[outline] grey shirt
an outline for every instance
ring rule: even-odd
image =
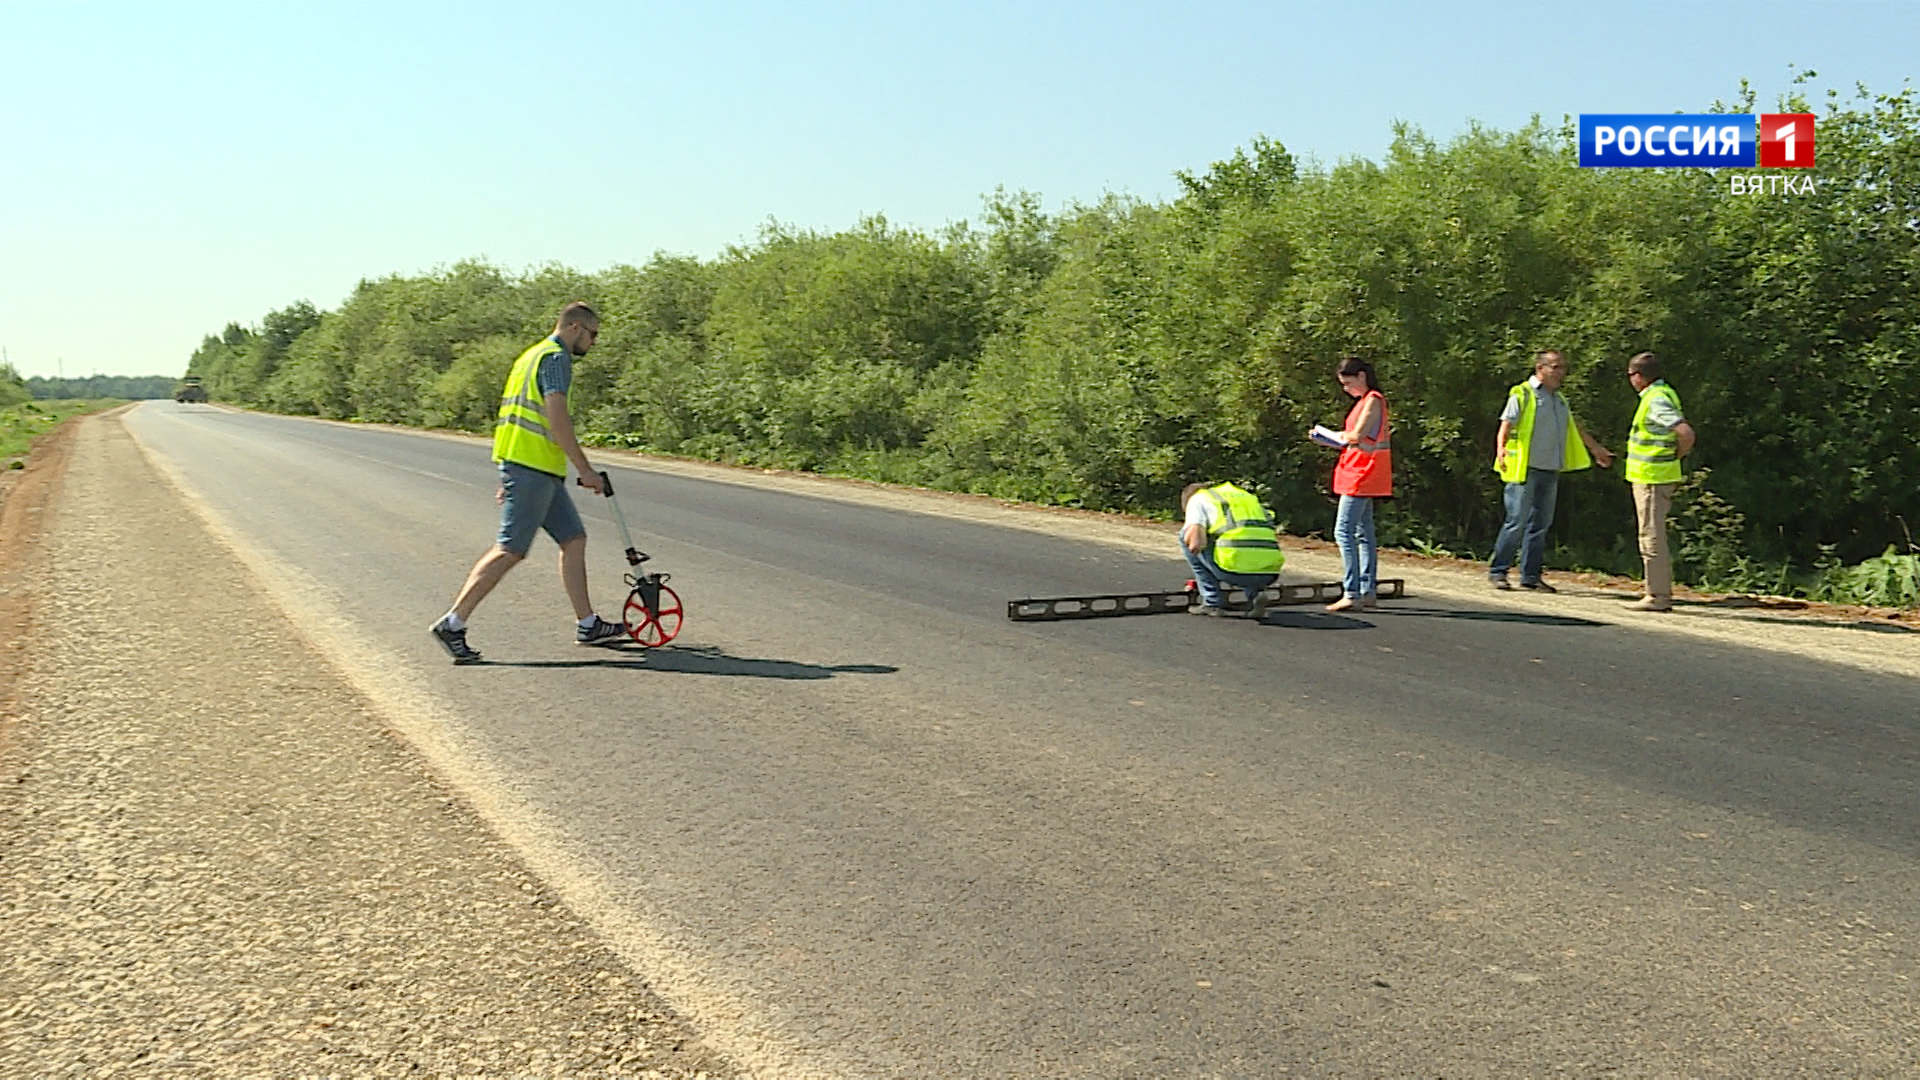
[[[1537,375],[1527,380],[1535,401],[1534,420],[1528,452],[1528,468],[1561,471],[1565,468],[1565,449],[1570,423],[1570,410],[1563,396],[1557,392],[1544,388]],[[1510,396],[1500,418],[1503,422],[1518,425],[1521,414],[1520,398]]]

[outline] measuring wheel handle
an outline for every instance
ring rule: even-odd
[[[601,482],[600,494],[611,499],[614,493],[609,472],[602,470],[595,470]],[[576,476],[576,484],[583,487],[587,486],[583,476]]]

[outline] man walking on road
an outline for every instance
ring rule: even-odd
[[[1666,520],[1674,491],[1682,477],[1680,459],[1689,453],[1696,441],[1696,433],[1686,421],[1677,392],[1662,379],[1662,363],[1653,352],[1638,353],[1628,363],[1628,379],[1640,396],[1628,440],[1625,474],[1633,489],[1638,525],[1638,541],[1645,572],[1645,595],[1629,609],[1662,613],[1671,609],[1672,563],[1666,535]]]
[[[1559,391],[1567,371],[1567,361],[1559,350],[1546,350],[1537,355],[1533,377],[1512,387],[1500,419],[1495,467],[1504,482],[1504,519],[1488,570],[1494,588],[1510,590],[1508,574],[1518,554],[1521,588],[1546,592],[1558,591],[1542,578],[1546,535],[1552,523],[1561,473],[1589,468],[1596,459],[1602,467],[1609,467],[1614,456],[1578,426]]]
[[[1276,580],[1285,560],[1270,516],[1254,495],[1229,482],[1211,485],[1193,484],[1184,489],[1180,498],[1183,512],[1182,549],[1192,571],[1202,603],[1189,609],[1196,615],[1227,615],[1225,588],[1234,586],[1246,592],[1250,602],[1245,616],[1257,620],[1265,614],[1267,602],[1264,592]]]
[[[598,337],[599,319],[589,304],[576,301],[562,309],[552,335],[530,347],[515,361],[506,382],[495,433],[493,458],[499,465],[501,480],[496,499],[502,506],[502,522],[496,544],[474,564],[450,611],[429,628],[457,665],[478,662],[482,656],[465,641],[466,621],[507,572],[527,556],[536,532],[543,528],[560,547],[560,575],[577,620],[575,639],[581,645],[615,644],[626,636],[626,626],[601,619],[591,605],[587,587],[584,526],[565,488],[567,465],[571,460],[583,486],[599,494],[603,483],[577,442],[567,405],[573,358],[586,355]]]

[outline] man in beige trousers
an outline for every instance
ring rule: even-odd
[[[1625,474],[1633,488],[1638,524],[1638,542],[1645,569],[1645,595],[1630,608],[1637,611],[1664,612],[1672,608],[1672,560],[1666,532],[1666,521],[1674,491],[1682,477],[1680,459],[1690,452],[1696,441],[1695,432],[1686,421],[1677,392],[1664,381],[1661,361],[1653,352],[1638,353],[1628,363],[1628,379],[1640,396],[1628,441]]]

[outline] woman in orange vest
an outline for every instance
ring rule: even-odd
[[[1343,560],[1343,597],[1326,607],[1329,612],[1371,607],[1376,603],[1378,557],[1374,518],[1374,499],[1392,495],[1392,473],[1388,408],[1371,363],[1349,356],[1337,367],[1337,380],[1348,395],[1357,399],[1346,418],[1343,430],[1330,433],[1331,441],[1343,447],[1333,475],[1332,490],[1341,497],[1333,535]]]

